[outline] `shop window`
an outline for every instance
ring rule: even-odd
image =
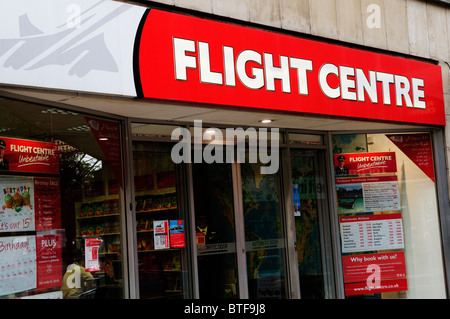
[[[9,100],[0,99],[0,108],[2,115],[0,122],[0,151],[2,167],[0,174],[0,298],[78,299],[105,298],[122,298],[124,293],[123,286],[122,258],[121,207],[122,179],[119,123],[75,112]]]
[[[333,146],[335,165],[336,206],[339,220],[345,294],[347,298],[406,298],[410,299],[425,298],[446,298],[445,282],[438,212],[438,206],[433,158],[432,135],[426,132],[413,133],[339,135],[333,136]]]
[[[186,225],[183,194],[183,173],[181,165],[176,165],[171,159],[171,150],[172,144],[133,141],[133,161],[135,196],[136,226],[139,282],[139,294],[141,299],[160,298],[184,298],[188,295],[186,249]]]

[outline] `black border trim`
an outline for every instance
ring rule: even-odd
[[[142,17],[137,30],[134,44],[133,53],[133,70],[134,78],[136,93],[136,97],[139,98],[143,98],[143,92],[140,74],[139,61],[139,55],[141,38],[144,26],[151,9],[146,9]]]

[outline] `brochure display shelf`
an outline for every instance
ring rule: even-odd
[[[135,201],[136,211],[137,248],[138,252],[140,281],[149,283],[153,282],[157,282],[161,284],[160,292],[167,294],[178,293],[182,292],[180,252],[179,248],[159,248],[155,246],[154,225],[154,221],[173,220],[178,219],[177,198],[175,187],[167,187],[163,188],[155,189],[137,192]]]
[[[78,240],[97,239],[101,240],[98,250],[99,271],[95,271],[94,277],[97,279],[97,288],[103,286],[114,287],[121,279],[122,275],[120,257],[121,234],[120,231],[120,207],[118,195],[108,195],[106,196],[95,196],[75,204],[76,220],[76,235]]]
[[[103,196],[98,198],[94,198],[88,201],[81,202],[76,204],[77,238],[96,238],[101,237],[103,241],[99,248],[100,255],[117,254],[120,246],[120,226],[119,203],[118,196]]]

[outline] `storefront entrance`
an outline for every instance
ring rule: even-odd
[[[325,150],[319,149],[292,148],[288,154],[284,145],[280,149],[279,156],[284,158],[275,174],[262,174],[262,161],[249,161],[251,150],[246,153],[245,161],[236,162],[188,163],[174,164],[171,158],[172,143],[141,141],[147,138],[140,137],[133,142],[134,180],[135,184],[137,240],[140,298],[183,298],[218,299],[249,298],[256,299],[317,298],[328,298],[335,294],[331,268],[328,200],[325,167]],[[182,226],[183,241],[173,243],[172,229],[177,220]],[[158,236],[156,226],[166,221],[168,225],[167,231]]]
[[[260,175],[258,164],[203,164],[193,164],[193,184],[196,226],[198,274],[200,298],[286,298],[285,246],[285,234],[280,203],[280,195],[278,174],[270,175]]]
[[[331,242],[329,203],[329,198],[327,190],[327,184],[325,159],[323,150],[299,149],[290,149],[290,164],[293,198],[294,208],[295,242],[300,290],[300,297],[306,299],[326,299],[335,297],[334,281],[332,261],[333,252],[330,246]]]

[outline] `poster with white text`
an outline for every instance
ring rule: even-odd
[[[47,234],[43,233],[36,236],[37,251],[36,255],[37,265],[37,285],[38,289],[45,288],[57,287],[62,285],[62,280],[63,276],[62,271],[62,238],[60,234]]]

